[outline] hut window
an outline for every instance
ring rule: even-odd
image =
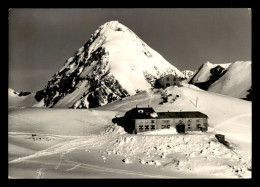
[[[162,120],[163,123],[169,123],[171,121],[169,120]]]
[[[200,128],[201,126],[201,124],[197,124],[197,128]]]
[[[167,77],[166,80],[169,81],[169,77]]]
[[[187,124],[189,128],[191,125],[190,123]]]
[[[142,110],[138,110],[138,113],[144,113],[144,111]]]
[[[169,129],[170,127],[170,125],[162,125],[162,129],[166,129],[165,128]]]
[[[191,122],[193,120],[189,119],[188,122]]]
[[[191,129],[190,125],[189,127],[188,125],[188,129]]]
[[[145,130],[149,130],[149,125],[145,125]]]
[[[151,125],[151,128],[152,130],[155,129],[155,125]]]
[[[156,120],[151,120],[151,123],[154,123],[155,121]]]
[[[176,77],[174,77],[174,81],[176,81]]]
[[[143,130],[143,125],[139,125],[139,130]]]
[[[197,118],[197,122],[200,122],[202,120],[198,119]]]

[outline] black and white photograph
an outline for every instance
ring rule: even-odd
[[[252,179],[252,174],[252,18],[252,8],[9,8],[8,15],[8,179]]]

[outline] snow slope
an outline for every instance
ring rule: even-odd
[[[252,84],[251,75],[251,61],[238,61],[233,63],[227,68],[227,72],[218,80],[214,83],[208,88],[208,91],[214,92],[238,98],[246,98],[247,93],[248,94],[247,90],[249,90]]]
[[[25,107],[29,107],[37,103],[37,102],[34,97],[35,93],[32,93],[25,96],[19,96],[20,93],[16,92],[10,88],[8,88],[8,105],[9,107],[18,106]]]
[[[56,107],[89,108],[100,106],[136,93],[141,90],[149,89],[153,84],[155,79],[170,73],[183,77],[183,75],[180,71],[165,60],[162,56],[152,49],[128,28],[116,21],[110,21],[99,27],[91,36],[88,42],[77,51],[74,56],[68,59],[65,64],[48,82],[44,89],[36,93],[37,99],[40,103],[34,106]]]
[[[214,136],[214,132],[202,133],[204,132],[194,132],[183,135],[176,133],[175,129],[161,130],[134,135],[124,132],[122,127],[109,123],[114,116],[119,112],[115,111],[57,109],[41,108],[9,108],[9,117],[8,142],[9,178],[250,178],[251,174],[251,167],[236,149],[232,150],[219,143]]]
[[[106,111],[106,112],[91,110],[86,110],[60,109],[34,108],[25,108],[22,110],[18,108],[10,108],[9,111],[11,112],[8,118],[8,131],[14,132],[41,133],[45,134],[51,132],[56,135],[73,136],[82,136],[99,133],[102,130],[104,130],[106,124],[110,124],[111,120],[111,116],[114,116],[118,113],[114,111]],[[25,124],[28,123],[28,125]]]

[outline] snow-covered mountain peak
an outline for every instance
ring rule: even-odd
[[[210,66],[214,65],[210,62],[208,61],[203,64],[205,66]]]
[[[109,34],[109,32],[114,31],[126,31],[128,28],[123,25],[117,21],[111,21],[107,22],[99,27],[99,29],[95,32],[98,32],[98,30],[101,30],[101,34]]]
[[[164,59],[161,55],[151,48],[144,42],[132,31],[117,21],[111,21],[102,25],[92,34],[90,38],[74,55],[65,62],[64,67],[51,78],[45,88],[36,94],[36,99],[40,102],[39,106],[43,105],[49,107],[59,107],[88,108],[102,105],[136,93],[141,90],[145,90],[151,88],[155,80],[167,74],[173,74],[181,77],[185,77],[180,71]]]

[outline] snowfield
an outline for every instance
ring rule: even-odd
[[[72,109],[42,108],[28,108],[12,107],[8,109],[8,144],[9,178],[251,178],[251,112],[251,102],[215,93],[204,91],[192,85],[185,85],[181,87],[169,87],[165,90],[154,89],[145,91],[112,103],[91,110],[87,109],[76,110]],[[209,132],[189,132],[185,134],[178,134],[174,128],[140,133],[135,135],[126,133],[122,127],[112,124],[111,120],[116,116],[122,116],[128,110],[138,105],[143,107],[149,105],[157,111],[200,111],[209,116]],[[231,146],[228,147],[218,142],[215,137],[216,133],[224,134]],[[167,102],[162,102],[162,96],[167,96]]]

